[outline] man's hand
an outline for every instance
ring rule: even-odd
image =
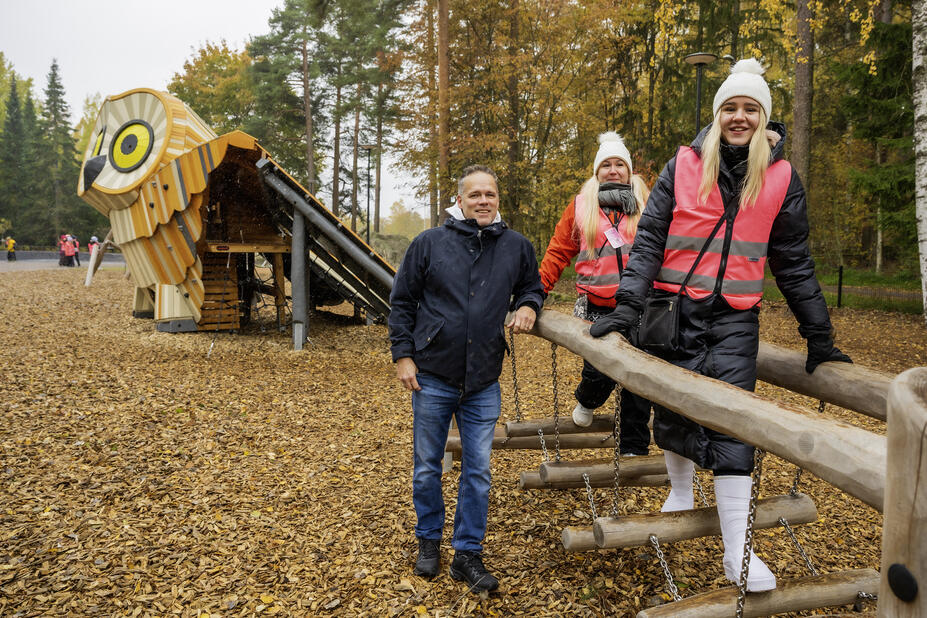
[[[404,357],[396,360],[397,377],[405,389],[411,391],[420,391],[421,388],[416,379],[417,367],[411,357]]]
[[[512,319],[505,326],[512,329],[515,334],[524,333],[531,331],[536,320],[536,312],[532,307],[525,305],[517,310],[513,315]]]
[[[631,306],[618,304],[612,312],[607,315],[601,317],[594,323],[590,326],[590,334],[594,337],[601,337],[611,332],[617,332],[628,339],[631,331],[638,323],[640,319],[640,312]]]
[[[822,363],[831,361],[852,363],[850,357],[840,351],[833,343],[833,339],[829,336],[810,337],[807,342],[808,352],[805,368],[807,373],[811,374]]]

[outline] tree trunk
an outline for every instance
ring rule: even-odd
[[[509,224],[520,229],[520,202],[523,191],[520,172],[518,168],[521,161],[520,142],[519,72],[516,67],[516,61],[519,50],[519,0],[511,0],[509,31],[510,39],[508,49],[510,75],[508,79],[509,124],[508,131],[508,157],[506,175],[506,185],[501,193],[507,206],[505,210]]]
[[[448,206],[452,195],[449,189],[450,185],[448,163],[449,115],[449,15],[448,0],[437,0],[438,14],[438,183],[439,205]]]
[[[919,250],[919,260],[922,282],[922,293],[925,323],[927,323],[927,56],[924,51],[927,47],[927,0],[916,0],[913,4],[912,16],[913,34],[913,84],[915,160],[916,171],[915,175],[916,215],[917,234]]]
[[[875,252],[875,269],[876,273],[881,273],[883,265],[883,234],[882,213],[881,204],[877,204],[876,211],[876,219],[875,223],[876,227]],[[884,162],[883,150],[878,144],[876,147],[876,162],[877,166],[881,166]]]
[[[425,64],[427,68],[428,108],[427,112],[428,132],[428,176],[430,227],[436,227],[438,223],[438,181],[437,177],[438,165],[436,157],[437,153],[436,100],[436,83],[435,76],[436,68],[434,24],[434,0],[429,0],[425,3],[427,35],[426,33],[426,43],[427,48]]]
[[[356,94],[355,109],[352,156],[352,207],[351,228],[353,232],[357,232],[358,206],[357,200],[358,194],[358,159],[361,103],[362,83],[358,81]]]
[[[332,191],[332,211],[335,216],[339,216],[340,198],[340,165],[341,123],[342,117],[341,113],[342,91],[342,85],[340,81],[341,73],[340,66],[336,72],[336,87],[335,108],[333,112],[334,128],[333,172]]]
[[[304,106],[306,141],[306,158],[308,185],[310,193],[316,194],[316,172],[314,159],[313,138],[313,126],[311,96],[311,84],[309,76],[309,61],[308,42],[305,37],[305,32],[301,47],[302,65],[303,105]]]
[[[797,0],[797,42],[793,115],[792,148],[790,160],[804,184],[807,193],[810,186],[811,125],[813,97],[813,67],[814,35],[811,27],[812,13],[809,6],[809,0]]]
[[[377,87],[377,115],[376,138],[376,157],[375,178],[373,232],[380,233],[380,201],[382,146],[383,121],[384,107],[382,99],[382,82],[378,82]]]

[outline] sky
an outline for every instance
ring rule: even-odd
[[[85,98],[98,93],[104,97],[140,87],[164,90],[175,73],[182,71],[184,62],[206,43],[226,40],[232,49],[242,49],[250,37],[268,32],[268,22],[274,7],[283,4],[280,0],[0,0],[0,50],[19,75],[33,80],[34,93],[42,98],[52,60],[56,57],[74,123],[80,118]],[[384,157],[382,202],[384,210],[401,198],[407,205],[417,205],[407,176],[388,170],[388,157]],[[319,196],[327,202],[326,191]]]

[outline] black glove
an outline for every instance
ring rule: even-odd
[[[611,332],[618,332],[628,340],[632,329],[638,325],[640,320],[640,311],[630,306],[620,304],[610,313],[601,317],[594,323],[590,326],[590,334],[594,337],[601,337]]]
[[[808,353],[805,368],[806,372],[810,374],[822,363],[831,361],[852,363],[851,359],[834,346],[833,339],[828,335],[823,336],[809,337],[807,341]]]

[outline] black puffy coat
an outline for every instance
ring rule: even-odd
[[[393,361],[410,356],[419,370],[436,376],[468,393],[486,387],[499,378],[505,349],[504,319],[508,310],[527,305],[537,311],[543,304],[542,288],[534,248],[526,238],[500,222],[479,228],[475,221],[448,218],[444,226],[424,231],[410,244],[395,278],[390,300],[391,312],[388,320]]]
[[[758,307],[745,311],[732,309],[720,295],[698,301],[683,297],[680,307],[680,354],[668,359],[672,363],[751,391],[755,388],[758,345]],[[794,168],[783,204],[773,223],[768,244],[768,265],[791,310],[797,319],[802,337],[830,334],[831,324],[826,304],[814,274],[814,264],[808,245],[808,228],[805,192]],[[618,303],[640,309],[662,264],[667,236],[675,207],[674,186],[675,156],[663,169],[654,187],[639,223],[637,236],[616,297]],[[727,471],[745,471],[752,467],[753,448],[737,440],[700,426],[671,411],[655,406],[654,435],[658,445],[692,459],[702,467]],[[726,157],[721,157],[718,184],[724,203],[738,204],[746,164],[731,168]],[[785,141],[785,127],[779,123],[769,123],[768,128],[779,133],[781,138],[772,151],[773,160],[781,159]],[[691,146],[698,153],[710,125],[696,137]]]

